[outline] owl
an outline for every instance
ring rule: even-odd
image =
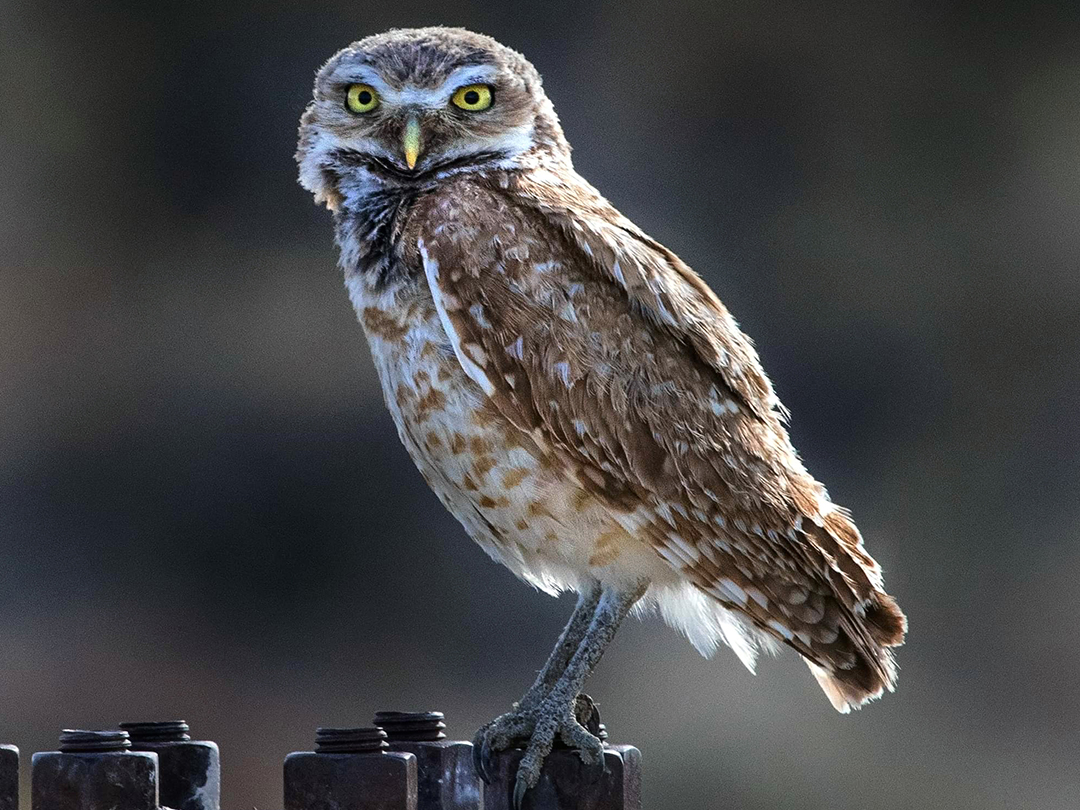
[[[707,656],[723,641],[752,669],[758,651],[790,646],[802,657],[835,709],[845,713],[895,687],[892,647],[902,644],[907,624],[847,511],[807,472],[788,438],[785,414],[750,342],[712,290],[674,252],[642,232],[575,171],[561,126],[535,68],[522,55],[488,37],[457,28],[395,30],[359,40],[336,54],[318,71],[313,98],[302,117],[297,155],[300,183],[332,212],[346,288],[368,339],[386,402],[402,441],[430,487],[481,548],[523,580],[550,594],[575,590],[577,606],[545,665],[520,702],[477,732],[477,771],[487,779],[493,753],[521,743],[526,749],[514,783],[517,803],[537,781],[556,737],[591,764],[602,762],[602,743],[580,724],[573,708],[584,683],[629,611],[653,608]]]

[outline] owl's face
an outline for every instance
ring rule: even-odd
[[[390,181],[424,179],[444,169],[511,165],[522,156],[539,149],[566,156],[569,151],[535,68],[521,55],[487,37],[460,29],[429,28],[392,31],[359,41],[333,56],[317,75],[314,98],[303,117],[298,157],[303,185],[332,203],[334,188],[351,165]]]

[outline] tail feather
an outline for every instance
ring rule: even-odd
[[[880,690],[875,696],[855,691],[810,660],[803,658],[814,677],[834,708],[843,715],[850,712],[852,708],[859,708],[866,702],[880,695]]]
[[[904,637],[907,631],[907,620],[894,598],[887,594],[879,592],[875,595],[875,600],[866,608],[864,616],[868,632],[879,645],[886,647],[894,647],[903,644]]]
[[[827,576],[838,611],[837,638],[832,644],[812,645],[809,656],[801,650],[812,673],[834,707],[843,714],[857,708],[895,688],[896,668],[890,648],[903,645],[908,621],[894,598],[883,591],[880,567],[865,551],[860,534],[846,511],[835,507],[824,514],[820,525],[812,523],[806,527],[806,537],[823,552],[828,563]]]
[[[906,618],[890,595],[878,591],[874,597],[874,601],[842,623],[843,631],[852,641],[856,658],[854,665],[843,668],[826,666],[804,657],[811,672],[835,709],[844,714],[880,697],[886,691],[894,691],[896,679],[896,667],[890,647],[902,645],[906,629]]]

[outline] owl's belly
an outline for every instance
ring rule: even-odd
[[[493,409],[479,387],[464,373],[454,354],[430,297],[418,293],[408,300],[399,295],[393,306],[380,306],[378,301],[361,299],[353,289],[353,301],[366,332],[386,400],[402,440],[425,480],[444,504],[488,554],[531,583],[550,593],[577,586],[586,576],[615,583],[643,578],[666,579],[673,571],[647,545],[632,536],[632,516],[614,515],[565,472],[560,462]]]

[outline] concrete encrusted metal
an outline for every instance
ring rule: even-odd
[[[0,810],[18,810],[19,784],[19,749],[11,745],[0,745]]]
[[[417,757],[418,779],[418,810],[477,810],[482,804],[482,785],[475,772],[472,761],[472,743],[446,740],[443,712],[378,712],[375,717],[375,725],[383,728],[387,733],[390,750],[413,753]]]
[[[218,747],[214,742],[190,740],[188,723],[182,721],[158,721],[154,722],[124,722],[119,727],[129,733],[133,750],[157,752],[159,760],[159,791],[161,804],[173,810],[220,810],[220,756]]]
[[[317,742],[318,750],[314,752],[295,752],[286,757],[284,765],[284,810],[417,810],[417,759],[410,753],[385,751],[385,733],[376,728],[354,729],[323,729],[318,730]]]
[[[156,753],[131,750],[127,733],[120,731],[99,731],[65,730],[60,737],[60,750],[35,753],[32,759],[31,810],[101,810],[105,808],[122,808],[126,810],[159,810],[158,778],[158,758]]]

